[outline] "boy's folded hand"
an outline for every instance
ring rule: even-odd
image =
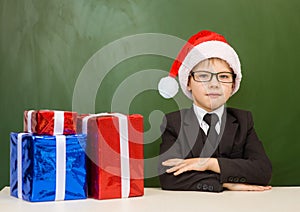
[[[227,190],[236,191],[263,191],[272,189],[272,187],[270,186],[251,185],[247,184],[237,183],[225,183],[224,182],[223,187],[229,189]]]
[[[175,159],[170,159],[162,163],[163,166],[168,166],[172,167],[168,169],[165,171],[168,173],[174,173],[175,177],[176,176],[183,173],[183,172],[195,170],[193,171],[204,171],[208,169],[208,165],[207,160],[208,162],[209,158],[197,158],[183,159],[173,158]]]

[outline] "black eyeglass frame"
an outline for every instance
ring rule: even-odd
[[[212,80],[213,76],[216,76],[217,81],[223,83],[234,83],[236,78],[236,74],[231,72],[222,72],[214,73],[207,71],[193,71],[191,72],[190,72],[189,76],[192,76],[195,81],[198,82],[210,82]],[[194,76],[195,73],[199,73],[200,72],[206,73],[210,74],[210,78],[209,80],[201,81],[196,80]],[[220,81],[218,75],[223,74],[225,74],[224,73],[233,75],[232,76],[232,82],[226,82]]]

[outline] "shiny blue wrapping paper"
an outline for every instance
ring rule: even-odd
[[[22,199],[32,202],[53,201],[55,200],[56,186],[56,136],[43,136],[30,134],[22,135]],[[77,135],[70,135],[66,136],[66,169],[65,200],[83,199],[87,198],[86,163],[85,149],[86,145],[86,135],[79,134]],[[10,187],[12,196],[18,197],[17,154],[18,133],[10,133]]]

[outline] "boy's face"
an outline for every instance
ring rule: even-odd
[[[233,91],[234,83],[223,83],[218,81],[215,74],[211,81],[205,82],[198,82],[193,79],[193,77],[190,77],[188,83],[188,88],[191,92],[193,97],[194,104],[200,107],[209,112],[214,110],[225,104],[230,97]],[[191,71],[207,71],[212,73],[227,72],[232,73],[232,71],[228,64],[223,60],[216,58],[205,60],[195,66]]]

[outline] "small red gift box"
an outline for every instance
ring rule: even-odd
[[[97,199],[103,199],[122,198],[140,196],[144,195],[144,165],[143,142],[143,117],[137,114],[131,115],[125,115],[116,113],[106,114],[98,114],[85,117],[82,121],[83,133],[87,133],[87,155],[88,161],[87,165],[88,179],[88,196]]]
[[[63,134],[65,135],[76,134],[76,130],[77,114],[76,112],[63,111],[45,110],[30,110],[28,111],[24,111],[24,132],[37,133],[35,134],[42,135],[58,135]]]

